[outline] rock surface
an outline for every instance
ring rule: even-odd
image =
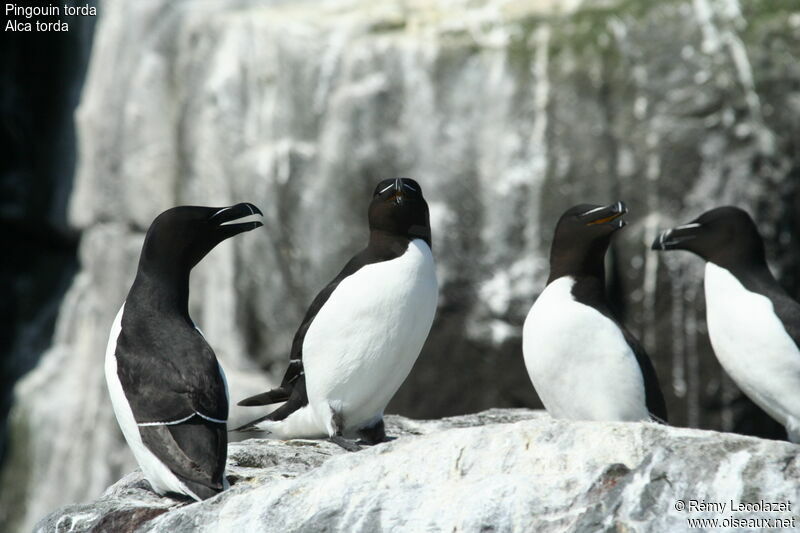
[[[245,199],[262,207],[266,228],[221,244],[193,272],[191,312],[226,368],[234,402],[272,383],[284,368],[292,335],[311,298],[364,243],[366,202],[377,179],[405,174],[421,181],[430,204],[441,291],[439,313],[423,355],[389,410],[421,418],[476,411],[493,406],[537,406],[520,354],[520,331],[525,314],[544,285],[551,228],[561,211],[572,203],[625,200],[630,208],[629,225],[619,236],[610,257],[611,289],[628,323],[654,358],[675,425],[733,429],[738,419],[761,423],[765,418],[737,415],[736,389],[725,381],[710,351],[704,329],[700,262],[685,254],[657,255],[646,250],[658,230],[725,201],[748,207],[762,224],[771,260],[792,294],[800,295],[800,207],[800,97],[800,17],[787,2],[719,0],[585,1],[446,0],[228,1],[151,0],[139,2],[101,2],[91,62],[78,114],[79,166],[69,211],[70,224],[80,233],[80,269],[60,308],[53,346],[16,389],[9,450],[0,486],[0,529],[28,531],[34,522],[59,505],[93,498],[134,465],[111,413],[101,369],[107,332],[131,282],[144,232],[154,215],[175,204],[227,205]],[[234,409],[232,424],[251,414]]]
[[[733,502],[797,502],[800,461],[796,445],[715,432],[673,428],[643,423],[597,423],[556,421],[541,412],[518,409],[490,411],[435,421],[418,421],[392,415],[387,425],[395,440],[351,454],[325,441],[273,441],[253,439],[229,445],[229,476],[234,486],[228,491],[206,502],[190,503],[156,496],[137,472],[122,478],[93,503],[65,507],[44,518],[34,529],[39,533],[106,531],[126,532],[308,532],[491,531],[495,532],[606,531],[657,532],[687,530],[687,518],[767,518],[798,521],[798,512],[704,512],[674,509],[677,501]]]

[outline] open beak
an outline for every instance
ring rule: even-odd
[[[586,225],[608,225],[615,229],[619,229],[626,225],[625,221],[622,217],[628,212],[627,208],[623,202],[620,201],[610,205],[593,209],[579,216],[586,219]]]
[[[263,225],[261,221],[263,214],[258,207],[250,203],[241,203],[228,207],[222,208],[215,212],[209,219],[223,234],[223,238],[227,238],[236,234],[255,229]]]
[[[661,233],[655,240],[652,245],[652,250],[665,250],[678,249],[682,248],[681,244],[696,237],[697,229],[703,226],[696,222],[686,224],[669,229]]]

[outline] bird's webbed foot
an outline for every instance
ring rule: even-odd
[[[356,452],[361,450],[363,448],[358,444],[350,439],[344,438],[341,434],[337,434],[328,438],[328,441],[338,445],[348,452]]]
[[[384,420],[381,417],[377,422],[370,426],[364,427],[357,431],[360,438],[358,442],[367,445],[373,445],[394,440],[394,438],[387,437],[385,430]]]

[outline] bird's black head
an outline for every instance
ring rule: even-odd
[[[406,178],[385,179],[376,186],[368,213],[369,226],[372,231],[386,232],[391,235],[406,237],[410,239],[421,238],[431,245],[431,234],[428,205],[423,197],[421,186],[414,180]]]
[[[145,238],[139,268],[155,266],[161,271],[187,274],[206,254],[222,241],[243,232],[252,230],[261,226],[261,211],[251,203],[241,203],[228,207],[179,206],[167,210],[158,215],[152,223]]]
[[[737,265],[760,264],[765,263],[765,255],[763,241],[754,222],[748,213],[742,209],[734,206],[724,206],[710,210],[688,223],[662,232],[652,245],[653,250],[684,250],[692,252],[704,259],[724,267],[729,267]]]
[[[557,223],[551,248],[550,264],[551,268],[550,282],[564,275],[593,275],[604,279],[604,259],[612,234],[624,226],[625,222],[622,216],[628,211],[623,201],[605,206],[583,204],[577,205],[564,212]]]

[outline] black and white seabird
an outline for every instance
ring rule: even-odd
[[[694,253],[706,261],[704,282],[707,325],[712,347],[721,365],[747,396],[777,421],[784,425],[791,441],[800,443],[800,310],[800,305],[787,294],[772,275],[767,265],[763,241],[753,220],[747,212],[737,207],[727,206],[710,210],[689,223],[663,232],[653,243],[653,250],[686,250]]]
[[[370,235],[367,247],[354,256],[343,269],[314,299],[295,335],[291,349],[289,366],[279,388],[242,400],[238,405],[251,406],[285,402],[277,410],[237,429],[267,431],[272,438],[328,438],[350,450],[359,448],[345,438],[357,436],[370,445],[385,440],[383,413],[386,406],[410,372],[429,333],[437,306],[438,286],[432,250],[428,207],[417,181],[400,178],[381,181],[376,188],[368,210]]]
[[[553,417],[577,420],[636,421],[653,419],[666,422],[667,416],[664,399],[653,367],[646,353],[637,340],[612,313],[606,301],[604,259],[612,235],[626,224],[622,217],[627,211],[622,201],[608,206],[580,205],[570,208],[561,216],[556,227],[550,254],[550,273],[547,285],[530,310],[523,328],[523,353],[529,375],[544,406]]]
[[[224,473],[227,451],[228,392],[224,374],[213,351],[188,314],[189,278],[190,270],[221,241],[262,225],[258,208],[247,202],[224,208],[181,206],[164,211],[152,223],[145,238],[135,280],[111,328],[105,359],[105,375],[115,415],[122,431],[143,473],[155,492],[183,494],[199,501],[211,497],[227,487]]]

